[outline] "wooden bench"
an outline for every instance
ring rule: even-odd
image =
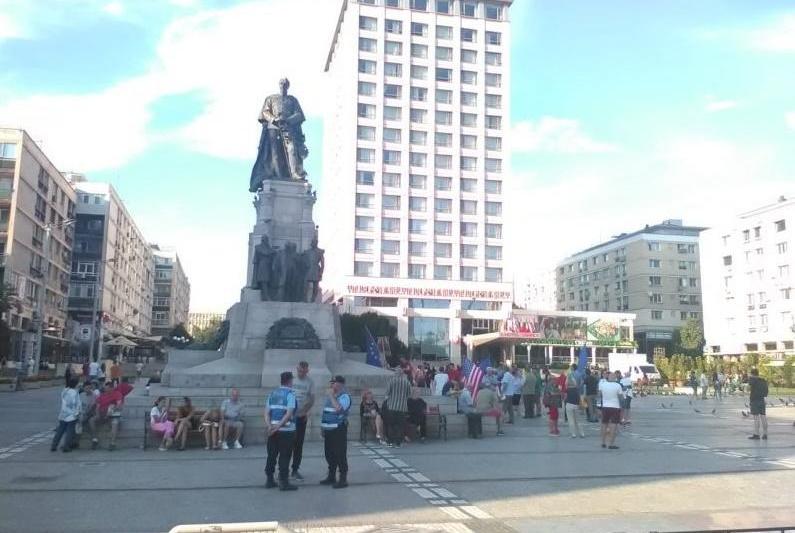
[[[425,414],[426,416],[426,425],[435,425],[436,431],[436,438],[447,441],[447,419],[446,415],[441,413],[439,405],[427,406]],[[370,417],[360,416],[360,442],[366,443],[367,439],[367,434],[370,429]],[[405,425],[409,425],[408,415],[406,415]],[[429,424],[432,420],[436,424]]]
[[[143,450],[146,450],[148,446],[148,440],[150,435],[163,435],[159,432],[153,431],[150,426],[150,413],[144,413],[144,417]],[[188,431],[187,439],[189,439],[193,436],[197,436],[202,435],[203,432],[200,425],[196,428],[191,427]],[[196,410],[192,413],[192,417],[195,417],[199,419],[205,414],[205,411]],[[176,418],[176,412],[170,411],[169,414],[168,419],[173,422]]]

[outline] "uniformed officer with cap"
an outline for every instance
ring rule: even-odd
[[[347,478],[348,469],[347,454],[347,438],[348,416],[351,405],[351,398],[345,389],[345,378],[338,374],[330,382],[330,386],[323,409],[321,421],[321,428],[323,433],[325,457],[328,464],[328,476],[319,483],[323,485],[330,485],[336,489],[348,487]],[[336,479],[337,470],[339,470],[339,480]]]
[[[274,477],[277,461],[279,468],[279,478],[278,487],[283,491],[293,491],[298,489],[289,483],[289,467],[296,434],[296,426],[293,416],[297,407],[296,396],[292,389],[293,375],[290,371],[281,373],[280,378],[281,386],[273,391],[267,398],[265,413],[265,425],[267,433],[267,459],[265,472],[267,477],[266,488],[273,488],[277,486]]]

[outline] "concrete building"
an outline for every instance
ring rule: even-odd
[[[662,223],[628,234],[622,234],[608,241],[574,254],[558,264],[556,275],[557,287],[557,309],[562,310],[599,311],[623,311],[635,314],[634,335],[640,352],[649,354],[672,354],[674,332],[690,319],[701,320],[702,314],[699,257],[698,249],[699,233],[704,228],[684,226],[681,220],[667,220]]]
[[[188,330],[189,334],[194,335],[196,331],[205,329],[214,323],[219,323],[225,320],[225,313],[202,312],[192,313],[194,312],[188,314]]]
[[[89,182],[82,174],[70,173],[66,176],[71,180],[77,193],[74,254],[72,260],[69,305],[69,315],[79,326],[74,341],[81,355],[91,354],[90,341],[98,338],[92,331],[93,317],[102,318],[102,331],[105,338],[121,335],[143,337],[150,335],[152,326],[153,271],[152,254],[148,244],[115,189],[109,183]]]
[[[509,160],[510,74],[510,0],[345,0],[342,6],[326,64],[333,101],[326,119],[324,174],[334,178],[321,200],[334,203],[328,227],[321,226],[320,235],[327,248],[327,283],[332,283],[349,311],[357,313],[372,309],[395,318],[399,334],[417,357],[460,360],[462,335],[482,330],[493,331],[497,320],[506,318],[512,303],[512,285],[503,260],[503,186]]]
[[[154,262],[154,295],[152,307],[152,334],[156,336],[168,335],[176,325],[183,324],[187,329],[190,300],[190,285],[177,254],[173,249],[162,248],[155,244],[151,244]]]
[[[778,202],[741,214],[730,224],[705,231],[701,234],[701,258],[704,307],[705,351],[710,354],[734,356],[750,353],[760,353],[780,361],[795,354],[795,248],[795,200],[782,197]]]
[[[10,298],[11,306],[4,317],[9,329],[0,332],[0,356],[16,361],[26,361],[37,352],[38,318],[42,320],[41,360],[54,360],[68,353],[68,334],[66,306],[73,241],[73,229],[69,223],[74,217],[75,191],[38,146],[24,130],[2,128],[0,132],[0,253],[0,275],[2,282],[13,287],[15,295]]]

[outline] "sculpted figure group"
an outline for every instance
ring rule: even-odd
[[[272,247],[267,236],[263,236],[260,244],[256,245],[254,250],[252,287],[260,291],[262,301],[299,302],[316,302],[319,294],[319,283],[322,279],[324,267],[324,250],[318,247],[317,238],[313,239],[310,248],[299,254],[294,243],[289,242],[281,249]]]

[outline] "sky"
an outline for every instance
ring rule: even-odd
[[[706,228],[724,223],[729,217],[795,192],[795,3],[767,0],[668,0],[661,2],[570,0],[515,0],[512,10],[511,167],[506,186],[506,260],[516,287],[553,267],[559,259],[615,235],[674,217]],[[0,0],[0,126],[26,128],[61,171],[85,172],[90,180],[112,182],[148,240],[176,248],[192,284],[191,311],[223,311],[237,300],[245,280],[246,242],[255,217],[247,187],[259,136],[256,117],[265,95],[275,92],[279,78],[287,76],[308,117],[305,127],[310,156],[306,164],[322,212],[324,205],[322,169],[323,111],[328,101],[323,66],[341,0],[70,0]],[[333,254],[334,241],[321,235],[321,246]]]

